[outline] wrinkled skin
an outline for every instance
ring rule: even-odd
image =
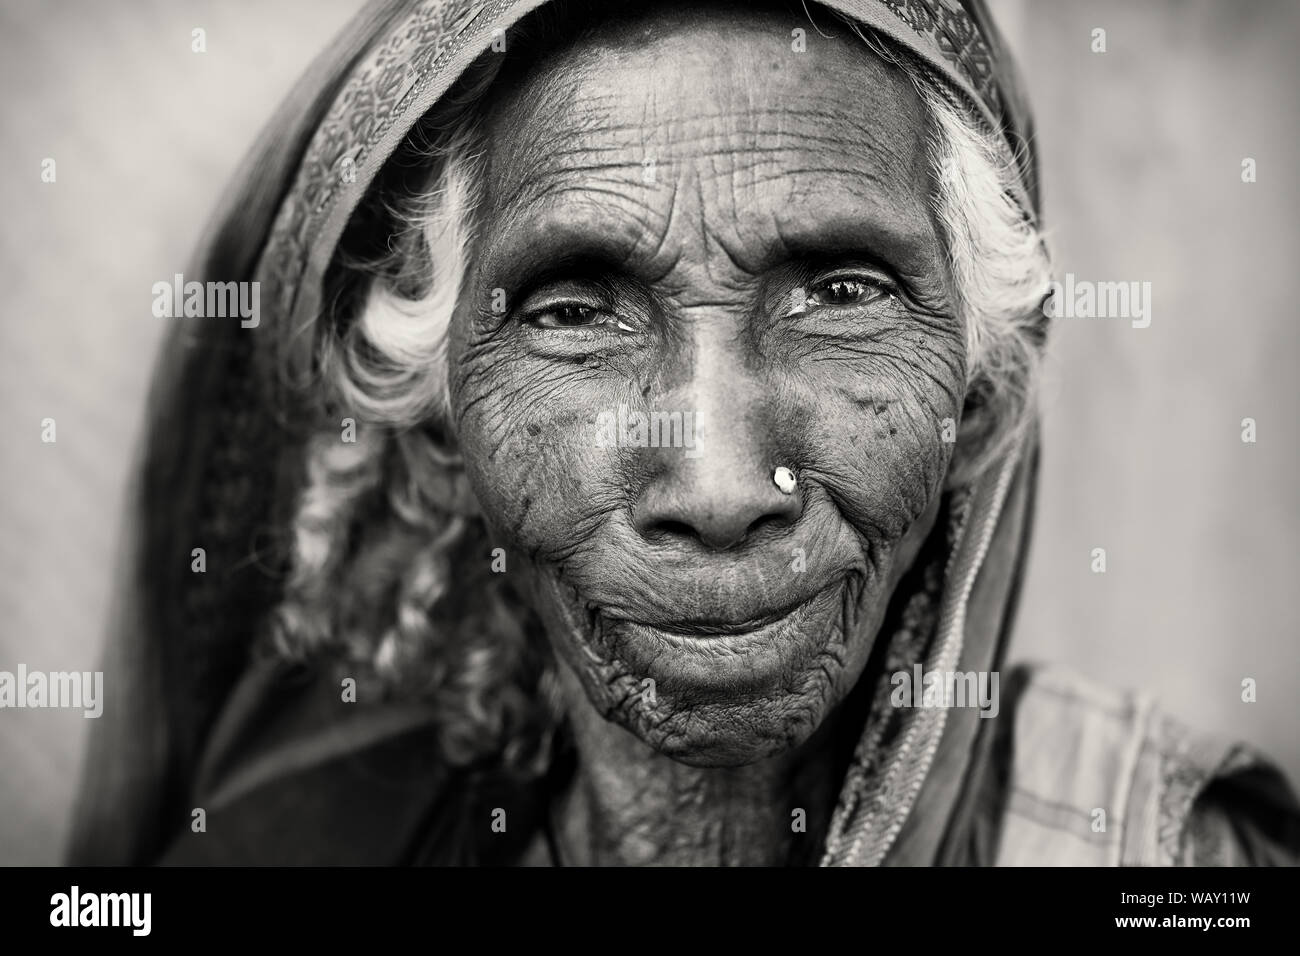
[[[893,590],[932,526],[952,446],[941,440],[942,420],[959,419],[966,381],[963,335],[931,205],[924,110],[907,81],[840,26],[829,41],[808,27],[808,51],[791,52],[789,17],[695,8],[613,25],[549,55],[500,88],[487,112],[488,173],[470,273],[452,329],[452,421],[477,501],[546,624],[560,667],[586,777],[565,802],[574,855],[588,862],[778,862],[792,807],[816,803],[822,823],[836,788],[815,770],[822,751],[814,735],[860,678]],[[703,432],[695,447],[610,447],[600,422],[620,408],[691,413]],[[772,480],[777,465],[795,469],[799,484],[788,496]]]

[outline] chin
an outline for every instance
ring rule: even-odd
[[[589,702],[603,717],[623,727],[655,750],[683,764],[700,767],[735,767],[780,755],[803,744],[860,677],[880,615],[869,613],[875,603],[867,576],[857,568],[815,585],[783,607],[755,608],[753,614],[736,620],[701,614],[649,621],[614,615],[551,576],[542,590],[543,617],[554,648],[581,684]]]

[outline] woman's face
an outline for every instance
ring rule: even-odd
[[[591,705],[678,761],[705,766],[735,765],[775,754],[804,741],[855,684],[865,665],[891,593],[932,524],[952,445],[943,441],[944,419],[957,420],[965,393],[964,337],[931,207],[924,112],[911,86],[840,25],[829,42],[810,29],[801,53],[785,19],[714,11],[650,16],[569,45],[502,89],[489,107],[488,168],[471,270],[453,326],[450,360],[454,425],[476,496],[514,575],[521,575],[559,656],[579,680]],[[798,484],[786,495],[772,479],[778,466],[793,470]]]

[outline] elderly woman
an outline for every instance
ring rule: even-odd
[[[1029,529],[1036,455],[1033,402],[1051,268],[1038,225],[1032,133],[1006,53],[980,2],[860,0],[784,4],[395,1],[373,4],[319,61],[275,119],[211,235],[194,280],[259,283],[258,320],[185,319],[159,365],[135,545],[106,684],[115,689],[89,768],[72,856],[79,862],[658,864],[1164,864],[1287,860],[1298,844],[1294,798],[1272,769],[1244,751],[1183,730],[1144,701],[1040,671],[1001,672]]]

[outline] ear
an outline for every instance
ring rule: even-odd
[[[987,380],[980,379],[973,384],[966,395],[957,429],[955,445],[949,463],[945,487],[951,489],[968,484],[988,462],[990,454],[995,454],[1001,422],[996,396]]]

